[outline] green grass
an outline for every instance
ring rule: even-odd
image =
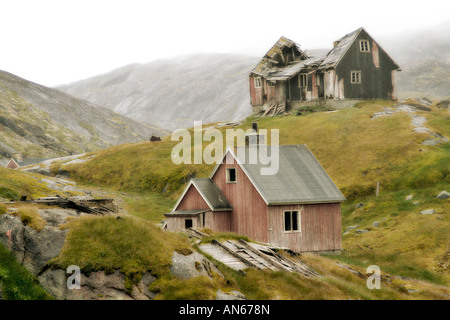
[[[23,266],[16,261],[14,256],[4,247],[0,243],[0,285],[3,299],[8,300],[44,300],[53,299],[53,297],[46,292],[39,284],[36,278]]]
[[[20,200],[20,197],[25,195],[29,198],[35,198],[52,195],[61,194],[60,192],[57,192],[48,188],[45,184],[38,181],[38,177],[45,177],[43,176],[37,175],[10,169],[4,168],[0,168],[0,197],[10,200]]]
[[[143,274],[148,271],[157,276],[162,276],[168,273],[168,268],[171,263],[171,257],[173,250],[187,255],[192,252],[188,239],[175,234],[165,232],[150,223],[134,217],[122,217],[118,219],[114,217],[103,217],[87,216],[74,219],[67,224],[68,232],[66,240],[60,255],[50,263],[64,269],[71,265],[77,265],[86,273],[101,270],[110,273],[119,270],[129,277],[138,274]]]
[[[433,146],[419,145],[428,135],[413,132],[410,116],[402,112],[372,120],[370,115],[394,104],[389,101],[367,101],[356,106],[331,113],[316,112],[301,116],[292,115],[267,118],[250,117],[240,128],[244,130],[249,129],[252,121],[257,121],[260,129],[280,129],[280,144],[306,144],[348,199],[342,206],[342,218],[343,232],[348,225],[357,225],[370,232],[343,236],[344,252],[339,256],[325,256],[304,255],[302,259],[323,274],[323,278],[309,279],[291,273],[248,270],[246,276],[217,263],[226,280],[201,278],[189,280],[175,279],[169,275],[168,268],[172,251],[190,252],[191,248],[186,238],[159,230],[154,224],[164,219],[163,213],[169,212],[190,177],[207,177],[214,165],[174,165],[169,157],[175,143],[166,138],[161,142],[146,142],[118,146],[94,153],[95,158],[85,163],[63,166],[79,183],[113,190],[122,193],[125,208],[132,216],[118,221],[113,218],[82,218],[70,222],[68,238],[61,254],[53,263],[63,268],[71,264],[78,264],[86,273],[95,270],[122,270],[129,280],[149,270],[160,277],[152,288],[160,299],[210,299],[218,289],[237,289],[252,299],[440,299],[450,283],[448,264],[450,221],[448,201],[435,199],[439,191],[449,189],[450,143]],[[335,264],[336,260],[347,263],[362,273],[368,265],[377,264],[384,273],[418,279],[422,281],[397,280],[393,283],[383,283],[384,290],[369,291],[361,279]],[[432,112],[420,111],[429,119],[425,125],[443,135],[450,136],[449,116],[441,109],[431,106]],[[14,192],[18,195],[24,194],[25,183],[12,186],[3,182],[0,174],[0,193]],[[410,295],[403,285],[410,285],[420,289],[420,293]],[[435,215],[420,215],[420,211],[429,208],[437,210]],[[237,235],[223,234],[214,236],[223,239],[240,237]],[[376,183],[380,181],[380,196],[375,198]],[[375,220],[381,223],[379,228],[371,226]],[[408,194],[414,194],[411,201],[404,200]],[[353,207],[358,203],[365,203],[359,210]],[[37,194],[36,186],[29,193]]]

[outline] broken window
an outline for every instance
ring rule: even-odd
[[[235,183],[237,182],[236,177],[236,168],[227,168],[227,183]]]
[[[360,84],[361,82],[361,71],[351,71],[351,83],[354,84]]]
[[[307,85],[307,74],[299,74],[299,87],[306,87]]]
[[[258,78],[254,78],[255,89],[256,88],[261,88],[261,78],[257,77]]]
[[[369,45],[369,41],[367,40],[361,40],[360,43],[360,51],[363,52],[370,52]]]
[[[293,231],[299,231],[299,224],[298,217],[299,219],[298,211],[285,211],[284,214],[284,229],[286,232]]]

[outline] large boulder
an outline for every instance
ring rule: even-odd
[[[24,265],[29,271],[36,275],[43,269],[49,260],[58,256],[63,246],[66,236],[67,230],[60,230],[60,225],[66,222],[68,217],[78,216],[79,214],[75,210],[69,209],[47,209],[38,211],[41,216],[46,222],[46,226],[42,230],[38,231],[33,229],[28,225],[24,225],[19,217],[9,214],[0,215],[0,243],[9,248],[15,256],[17,261]]]
[[[438,194],[436,198],[439,199],[446,199],[450,198],[450,193],[444,190],[442,191]]]
[[[60,300],[149,300],[154,298],[155,294],[148,290],[149,285],[157,279],[149,273],[144,274],[138,284],[133,284],[132,290],[127,289],[125,285],[126,277],[119,270],[111,274],[107,274],[103,271],[91,272],[89,276],[82,273],[80,275],[80,289],[68,289],[67,280],[69,276],[64,270],[58,269],[55,270],[47,269],[38,278],[41,285],[51,294]]]
[[[176,252],[174,252],[172,256],[172,263],[170,269],[172,275],[178,278],[183,279],[189,279],[198,276],[204,275],[213,278],[213,272],[222,275],[215,265],[210,262],[207,258],[197,252],[194,252],[188,255],[184,255]]]

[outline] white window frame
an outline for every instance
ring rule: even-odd
[[[299,88],[304,88],[308,86],[308,81],[307,74],[305,73],[301,74],[299,74],[298,77],[298,84]],[[302,80],[303,78],[304,80],[304,81]],[[302,84],[303,82],[303,86]]]
[[[230,168],[226,168],[226,183],[229,184],[233,184],[237,183],[237,171],[235,167],[228,167]],[[233,181],[230,180],[230,170],[234,170],[235,174],[234,173],[235,180]]]
[[[299,210],[284,210],[283,213],[283,225],[284,233],[300,233],[301,231],[301,211]],[[290,230],[286,230],[286,225],[285,221],[286,213],[290,212]],[[297,212],[297,229],[295,230],[293,230],[293,217],[292,212]]]
[[[351,73],[350,78],[351,76],[351,84],[361,84],[361,71],[359,70],[352,70]]]
[[[261,88],[262,86],[262,81],[260,77],[255,77],[254,80],[254,84],[255,88]]]
[[[370,52],[370,45],[369,40],[360,40],[359,45],[360,43],[360,51],[363,52]]]

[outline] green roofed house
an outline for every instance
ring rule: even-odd
[[[216,166],[208,179],[194,179],[190,181],[171,212],[166,214],[167,221],[166,226],[168,230],[175,231],[187,228],[208,228],[218,232],[232,232],[245,235],[254,240],[284,247],[299,252],[326,251],[341,251],[341,214],[340,205],[345,199],[342,194],[322,167],[306,145],[291,145],[272,147],[259,145],[255,146],[240,147],[235,150],[227,149],[222,162]],[[279,152],[279,164],[277,173],[270,175],[261,175],[261,168],[266,167],[267,159],[262,159],[254,164],[242,157],[241,154],[248,156],[250,148],[271,148],[271,152]]]

